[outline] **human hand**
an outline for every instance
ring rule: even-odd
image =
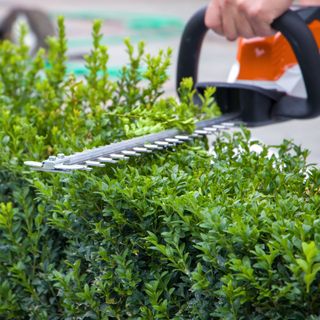
[[[240,37],[250,38],[258,36],[268,36],[273,34],[274,32],[271,27],[272,22],[289,8],[293,1],[294,0],[211,0],[206,13],[205,19],[205,23],[207,27],[213,30],[217,33],[224,36],[231,41],[235,40]]]

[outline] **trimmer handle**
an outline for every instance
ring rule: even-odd
[[[296,11],[289,10],[282,15],[273,22],[272,27],[281,32],[291,45],[301,69],[307,93],[307,100],[286,95],[274,105],[272,112],[274,117],[299,118],[310,118],[320,115],[320,59],[317,45],[312,33],[306,24],[316,20],[320,20],[320,7],[310,7],[300,9]],[[180,44],[180,49],[178,58],[177,77],[177,81],[176,85],[178,90],[182,78],[189,77],[193,78],[195,88],[197,84],[199,58],[203,41],[208,29],[204,23],[206,8],[203,8],[194,14],[185,27]]]

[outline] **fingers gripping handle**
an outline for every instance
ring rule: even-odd
[[[301,118],[314,117],[320,114],[320,59],[317,45],[311,31],[301,17],[294,11],[289,10],[274,21],[272,27],[282,33],[286,38],[290,44],[295,54],[301,69],[308,96],[307,100],[290,103],[290,100],[284,99],[286,103],[280,103],[276,108],[275,115],[293,118]],[[204,22],[206,8],[202,8],[192,16],[185,28],[182,36],[178,58],[177,75],[176,87],[179,88],[181,80],[186,77],[191,77],[194,82],[194,86],[197,83],[199,59],[203,40],[208,30]]]

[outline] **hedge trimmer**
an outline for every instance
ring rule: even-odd
[[[318,51],[320,44],[320,7],[307,7],[294,10],[289,10],[273,22],[273,28],[280,31],[273,36],[267,38],[243,39],[239,40],[238,61],[233,67],[227,83],[197,82],[198,65],[202,42],[207,31],[204,21],[205,8],[197,12],[187,24],[182,37],[178,61],[177,80],[177,88],[184,77],[192,77],[198,94],[202,94],[207,87],[216,87],[215,98],[222,111],[222,116],[217,118],[198,122],[195,131],[189,134],[173,129],[123,141],[66,156],[62,154],[51,156],[46,160],[41,162],[28,161],[24,163],[36,171],[63,172],[70,172],[74,170],[90,170],[94,167],[101,167],[108,163],[114,163],[144,154],[169,148],[185,142],[223,130],[227,130],[241,122],[249,126],[259,126],[292,119],[314,118],[320,114],[320,59]]]

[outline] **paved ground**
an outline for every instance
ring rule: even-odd
[[[110,42],[111,65],[116,67],[125,63],[126,59],[123,47],[117,39],[129,35],[136,40],[140,37],[147,39],[148,48],[149,52],[156,52],[161,48],[172,47],[174,60],[170,72],[172,76],[166,87],[167,94],[174,94],[175,63],[179,41],[179,34],[181,27],[193,12],[207,3],[207,0],[134,0],[71,0],[67,1],[57,0],[52,1],[44,0],[0,0],[0,10],[3,14],[9,7],[18,5],[37,6],[53,13],[59,12],[69,15],[76,12],[86,13],[90,16],[105,17],[109,18],[104,27],[104,31]],[[292,139],[297,143],[311,150],[310,162],[320,163],[320,133],[317,129],[320,125],[320,119],[304,121],[293,121],[282,124],[253,129],[253,135],[267,143],[274,144],[281,142],[285,138]],[[225,80],[230,66],[234,60],[235,52],[235,45],[213,35],[207,37],[201,58],[200,75],[200,80]],[[174,27],[163,35],[159,29],[154,28],[148,31],[136,29],[133,34],[126,25],[119,23],[119,20],[134,21],[141,19],[145,22],[148,16],[157,19],[161,18],[173,21]],[[81,39],[90,37],[90,19],[85,22],[74,18],[66,20],[68,36],[74,39],[73,45],[75,51],[81,47]],[[78,48],[76,44],[78,40]]]

